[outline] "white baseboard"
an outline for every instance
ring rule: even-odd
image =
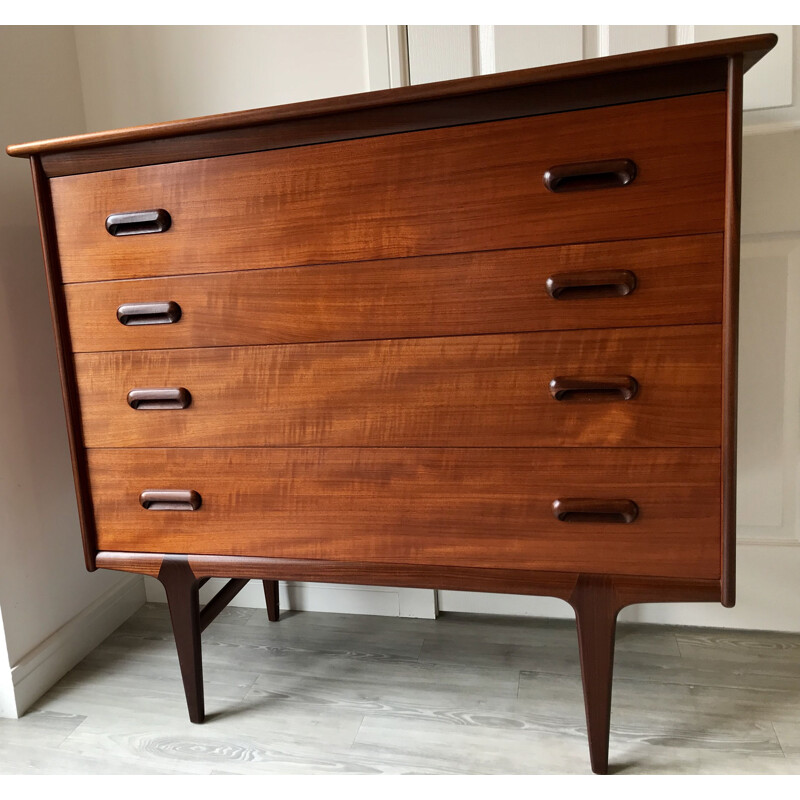
[[[438,594],[439,609],[443,612],[476,613],[533,617],[561,618],[574,619],[574,612],[567,602],[554,597],[495,594],[479,592],[440,590]]]
[[[11,678],[10,668],[5,667],[10,664],[8,656],[2,613],[2,609],[0,609],[0,718],[16,718],[17,714],[14,693],[14,687]]]
[[[13,718],[21,716],[38,698],[133,614],[146,602],[144,586],[141,576],[135,575],[122,580],[50,636],[11,667],[11,678],[13,685],[15,707],[5,707],[0,713]]]
[[[744,136],[763,135],[767,135],[783,133],[793,133],[800,130],[800,121],[796,120],[786,120],[765,123],[751,124],[744,124],[742,132]]]
[[[318,611],[341,613],[422,618],[435,618],[437,613],[436,594],[433,590],[320,583],[292,582],[280,582],[280,607],[285,610]],[[255,608],[265,607],[265,598],[260,580],[252,580],[233,600],[230,605]],[[147,602],[166,602],[164,589],[156,579],[145,578]],[[200,596],[201,603],[207,602],[225,583],[224,579],[212,579],[202,588]]]

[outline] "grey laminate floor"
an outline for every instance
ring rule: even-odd
[[[572,623],[520,618],[447,614],[435,621],[285,611],[279,623],[268,623],[264,610],[229,608],[203,633],[207,722],[199,726],[188,722],[165,605],[148,604],[65,677],[21,720],[0,720],[0,772],[7,774],[54,773],[108,774],[129,773],[279,773],[556,774],[589,772],[575,632]],[[755,773],[800,774],[800,635],[621,625],[618,631],[611,738],[611,771],[629,773]]]

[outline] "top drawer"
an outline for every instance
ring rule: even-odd
[[[709,94],[310,146],[56,178],[51,180],[62,277],[67,282],[238,270],[558,244],[714,232],[723,230],[725,129],[726,107],[724,93]],[[636,164],[636,179],[624,186],[585,188],[582,181],[563,183],[556,193],[545,188],[544,174],[554,166],[627,159]],[[165,208],[172,225],[160,234],[112,236],[105,227],[108,215]]]

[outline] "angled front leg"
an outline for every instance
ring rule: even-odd
[[[165,589],[179,661],[190,719],[193,723],[202,723],[204,719],[204,701],[199,604],[199,582],[190,567],[186,556],[166,555],[163,560],[157,577]]]
[[[593,772],[606,775],[608,769],[608,754],[616,619],[621,606],[611,577],[599,575],[580,575],[569,601],[575,610],[577,626],[591,764]]]
[[[279,600],[279,582],[275,580],[263,580],[263,585],[265,594],[268,617],[269,621],[273,622],[278,620],[280,615]]]

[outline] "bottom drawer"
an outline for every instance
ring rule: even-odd
[[[718,449],[692,449],[356,448],[275,448],[199,449],[99,449],[87,451],[99,550],[234,555],[348,561],[532,569],[703,578],[720,577],[720,465]],[[150,494],[141,500],[142,491],[185,491],[187,501]],[[567,517],[559,521],[552,505],[556,500],[570,501],[558,507]],[[608,501],[631,501],[616,506]]]

